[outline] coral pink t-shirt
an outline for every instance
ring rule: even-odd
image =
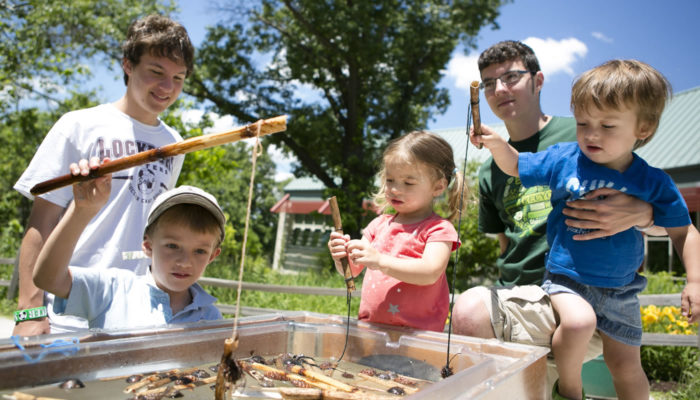
[[[449,289],[444,271],[435,283],[428,285],[416,285],[403,282],[376,270],[367,269],[363,281],[361,301],[358,316],[360,320],[443,332],[449,308]],[[395,215],[384,214],[374,219],[363,231],[363,235],[378,252],[400,258],[421,258],[427,242],[452,242],[452,251],[456,250],[460,245],[457,233],[451,222],[434,213],[422,221],[411,224],[394,223]]]

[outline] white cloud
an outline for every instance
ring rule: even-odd
[[[526,44],[531,47],[536,54],[545,77],[564,72],[572,77],[574,74],[573,64],[587,54],[588,50],[586,44],[575,38],[568,38],[560,40],[556,40],[551,38],[543,39],[534,37],[530,37],[522,41]]]
[[[208,117],[212,120],[213,126],[205,129],[204,134],[223,132],[234,128],[238,126],[233,116],[229,115],[220,116],[218,113],[208,113]],[[183,122],[197,124],[201,120],[204,115],[204,111],[199,109],[190,109],[183,112],[181,118]]]
[[[587,46],[581,41],[575,38],[568,38],[560,40],[556,40],[551,38],[543,39],[534,37],[530,37],[522,41],[534,50],[538,58],[542,70],[546,77],[560,73],[565,73],[572,76],[574,75],[574,70],[573,65],[587,54],[588,50]],[[478,55],[465,55],[457,52],[449,62],[445,72],[446,76],[454,79],[456,88],[468,91],[472,81],[476,80],[480,81],[480,74],[478,68]]]
[[[480,81],[480,74],[478,68],[478,56],[467,56],[463,54],[456,54],[448,63],[446,72],[446,76],[453,78],[455,81],[455,87],[468,91],[472,81]]]
[[[189,124],[189,123],[196,124],[200,121],[204,114],[204,110],[194,109],[188,109],[183,112],[181,116],[181,119],[184,123]]]
[[[591,35],[595,38],[603,42],[608,43],[613,43],[613,39],[608,37],[604,34],[600,32],[592,32]]]
[[[267,150],[268,154],[270,155],[272,160],[274,160],[276,167],[275,181],[279,182],[289,178],[293,177],[292,170],[292,164],[298,163],[297,158],[293,155],[288,155],[283,153],[278,147],[274,145],[270,145]]]

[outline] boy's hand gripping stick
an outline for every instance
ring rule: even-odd
[[[337,201],[336,196],[329,197],[329,205],[330,207],[334,225],[334,230],[342,235],[343,233],[341,218]],[[343,258],[342,257],[341,262],[344,274],[347,289],[351,292],[355,290],[354,280],[349,264],[347,256]]]

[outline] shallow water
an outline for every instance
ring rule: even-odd
[[[394,366],[394,370],[408,369],[408,373],[415,376],[416,372],[426,373],[432,376],[435,374],[434,367],[423,365],[416,359],[414,363],[411,358],[385,360],[375,358],[367,360],[367,364],[363,364],[341,361],[334,371],[325,371],[327,375],[337,381],[353,386],[366,393],[401,398],[388,392],[389,387],[401,386],[401,384],[388,380],[366,378],[359,375],[360,371],[372,370],[377,374],[388,371],[380,368],[388,363]],[[81,388],[65,389],[61,388],[59,384],[54,384],[20,389],[16,391],[39,397],[45,397],[57,399],[103,399],[107,400],[116,399],[120,400],[138,398],[139,390],[134,393],[124,393],[124,389],[132,384],[126,382],[127,376],[116,377],[83,382],[85,387]],[[277,388],[289,388],[294,387],[289,381],[273,380],[274,388],[265,388],[249,374],[243,373],[244,378],[237,382],[235,393],[229,392],[229,398],[259,399],[282,398]],[[180,390],[181,395],[180,399],[186,400],[193,399],[212,399],[214,395],[213,387],[214,383],[207,383],[197,382],[194,388]],[[195,367],[210,376],[212,382],[216,376],[216,364],[207,364]],[[406,379],[412,380],[416,385],[404,385],[404,387],[419,389],[431,383],[427,380],[411,378],[403,374]],[[317,365],[333,361],[329,359],[315,358],[314,360]],[[319,373],[324,373],[320,368],[304,365],[304,367]],[[279,355],[264,357],[268,363],[272,363],[272,359]],[[165,374],[169,371],[165,370],[152,372]],[[0,394],[11,395],[12,391],[5,391]],[[279,361],[274,367],[280,369],[281,365]],[[172,382],[163,386],[175,386]],[[144,377],[151,374],[145,373]]]

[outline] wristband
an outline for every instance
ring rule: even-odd
[[[35,319],[43,318],[47,316],[47,310],[45,306],[38,307],[29,309],[19,310],[14,312],[14,317],[15,323],[23,322],[23,321]]]
[[[643,227],[637,226],[635,224],[634,228],[639,231],[641,232],[645,232],[649,230],[653,227],[654,227],[654,220],[652,219],[650,223],[647,225]]]

